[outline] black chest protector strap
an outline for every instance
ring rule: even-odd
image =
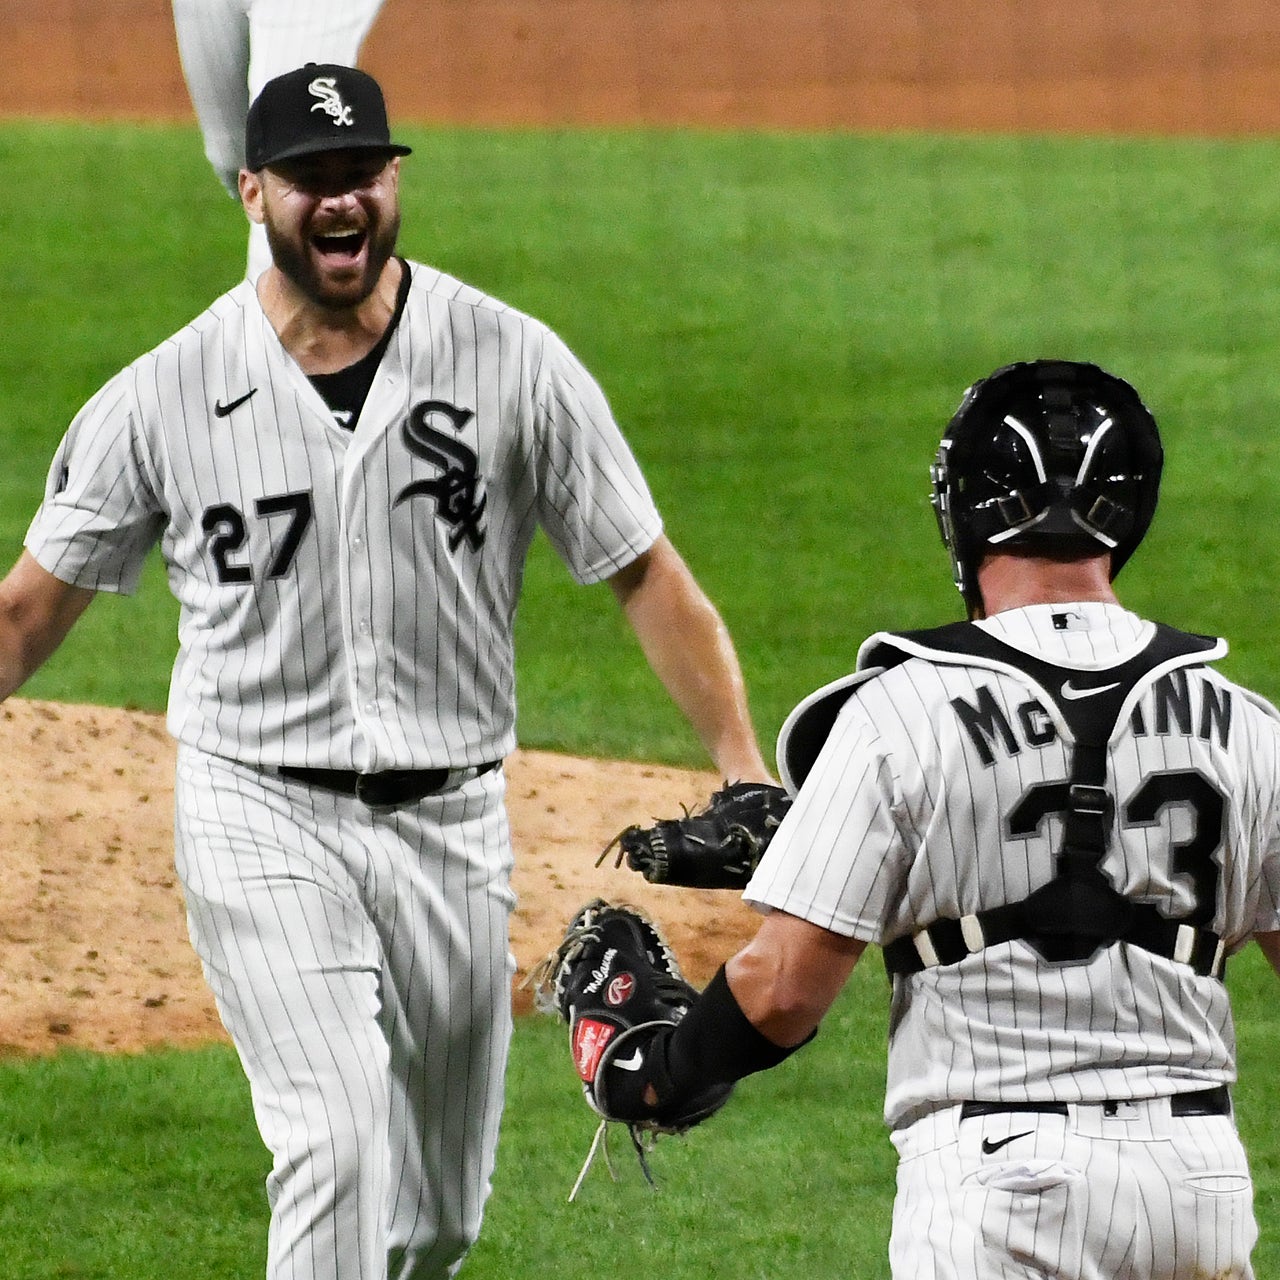
[[[1198,975],[1221,976],[1224,946],[1215,932],[1162,914],[1153,904],[1131,901],[1117,891],[1100,868],[1113,831],[1114,801],[1107,788],[1107,744],[1134,687],[1175,666],[1201,665],[1219,642],[1158,625],[1154,638],[1142,652],[1121,665],[1085,674],[1043,661],[1004,644],[975,626],[961,623],[928,631],[902,634],[916,656],[931,650],[940,662],[964,656],[1022,670],[1051,698],[1069,727],[1073,742],[1070,772],[1058,810],[1065,816],[1054,878],[1026,898],[957,919],[943,919],[883,947],[888,972],[901,975],[956,962],[991,945],[1025,939],[1047,962],[1087,961],[1101,948],[1122,941],[1190,966]]]

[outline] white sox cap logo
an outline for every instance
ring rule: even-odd
[[[331,151],[374,151],[386,157],[409,155],[411,149],[391,140],[382,90],[372,77],[357,68],[331,63],[311,63],[269,80],[251,106],[246,120],[245,141],[246,167],[255,172],[280,162]]]
[[[353,126],[354,122],[350,106],[345,104],[336,86],[335,77],[316,77],[308,86],[309,93],[320,100],[311,107],[311,111],[323,111],[331,117],[335,126]]]

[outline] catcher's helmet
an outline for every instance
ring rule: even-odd
[[[1111,550],[1110,574],[1113,579],[1144,537],[1155,510],[1164,455],[1156,423],[1132,385],[1090,363],[1037,360],[1006,365],[970,387],[947,428],[931,470],[932,502],[943,540],[951,556],[955,583],[971,609],[981,609],[976,570],[986,552],[1008,548],[1026,554],[1066,559]]]

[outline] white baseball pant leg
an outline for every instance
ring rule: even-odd
[[[244,159],[244,130],[249,101],[249,0],[173,0],[174,24],[180,58],[191,98],[204,141],[205,153],[221,184],[238,200],[238,175]]]
[[[1253,1280],[1250,1256],[1257,1237],[1251,1179],[1244,1150],[1230,1116],[1172,1118],[1165,1100],[1123,1104],[1110,1116],[1101,1104],[1070,1106],[1068,1117],[1034,1113],[1009,1113],[959,1120],[959,1107],[951,1107],[892,1134],[900,1159],[890,1247],[893,1280],[1172,1280]]]
[[[184,74],[204,140],[206,156],[222,184],[238,200],[238,173],[244,161],[244,133],[248,106],[270,79],[311,61],[354,65],[383,0],[173,0],[175,31]],[[264,228],[250,222],[247,277],[254,280],[271,262]]]
[[[479,1231],[496,1152],[511,1024],[510,985],[514,969],[508,938],[511,854],[501,769],[390,814],[371,814],[358,800],[272,777],[182,746],[177,775],[177,865],[186,895],[190,935],[248,1078],[259,1130],[274,1159],[269,1182],[268,1280],[436,1280],[453,1275]]]

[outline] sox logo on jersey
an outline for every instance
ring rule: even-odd
[[[311,95],[320,100],[310,109],[314,111],[323,111],[331,117],[335,126],[352,126],[354,122],[349,105],[345,104],[332,77],[318,77],[309,84],[308,89]]]
[[[482,483],[477,474],[478,460],[474,451],[460,441],[428,424],[437,413],[447,419],[457,433],[474,417],[473,412],[434,398],[415,405],[401,430],[404,443],[413,455],[440,469],[440,474],[432,479],[417,481],[406,487],[395,500],[395,506],[415,496],[428,495],[436,500],[436,515],[453,529],[447,542],[451,550],[456,550],[464,539],[474,551],[484,544],[485,532],[480,523],[487,505],[487,495],[482,492]]]

